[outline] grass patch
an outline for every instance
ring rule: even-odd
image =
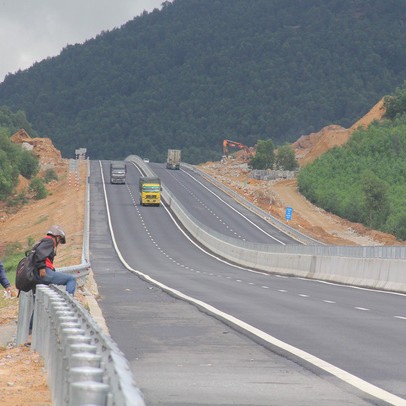
[[[48,220],[49,216],[47,215],[44,215],[40,216],[38,220],[35,223],[35,225],[37,225],[44,222]]]
[[[20,243],[10,243],[6,248],[4,257],[2,261],[6,272],[6,275],[11,284],[15,286],[15,277],[17,265],[24,256],[26,251],[32,247],[34,239],[31,235],[27,239],[27,246],[23,247]]]
[[[3,261],[3,264],[6,271],[6,276],[7,278],[14,287],[15,283],[16,269],[19,262],[23,257],[24,256],[24,252],[19,252],[21,253],[16,253],[10,256],[6,256]]]

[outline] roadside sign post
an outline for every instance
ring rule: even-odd
[[[285,219],[288,221],[292,219],[293,209],[292,207],[288,207],[286,208]]]

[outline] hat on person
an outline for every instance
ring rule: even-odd
[[[60,226],[56,225],[52,225],[48,230],[46,234],[49,235],[56,237],[60,237],[60,242],[63,244],[67,243],[66,242],[66,236],[64,231]]]

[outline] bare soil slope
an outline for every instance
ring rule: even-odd
[[[85,161],[79,161],[79,172],[69,172],[69,160],[62,159],[59,151],[54,148],[50,139],[31,138],[23,130],[13,136],[14,142],[32,145],[40,159],[41,171],[51,168],[58,174],[59,180],[46,185],[49,192],[48,197],[42,200],[33,200],[15,212],[15,208],[7,208],[4,203],[0,207],[0,258],[3,257],[7,245],[18,242],[22,247],[27,248],[27,238],[32,237],[35,241],[41,238],[51,224],[58,224],[62,226],[67,234],[67,244],[60,247],[55,262],[56,267],[79,264],[81,261],[85,197],[85,191],[87,172]],[[6,348],[0,348],[0,405],[52,405],[50,394],[46,381],[46,373],[41,356],[24,346],[16,347],[10,346]],[[18,311],[18,299],[3,299],[3,291],[0,289],[0,329],[16,322]],[[28,182],[21,177],[19,190],[27,186]],[[81,300],[79,291],[76,299]]]
[[[385,112],[383,97],[368,113],[349,128],[347,129],[338,125],[330,125],[321,129],[319,132],[302,136],[295,142],[292,145],[295,151],[296,157],[300,166],[304,166],[314,161],[319,156],[328,150],[336,146],[340,146],[346,143],[354,131],[360,127],[366,127],[374,121],[378,121],[381,120]]]

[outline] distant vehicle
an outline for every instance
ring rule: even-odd
[[[126,182],[126,173],[127,171],[125,162],[120,161],[110,162],[110,183],[113,184],[125,184]]]
[[[166,167],[168,169],[173,169],[178,170],[180,169],[181,157],[181,150],[169,149],[168,151]]]
[[[147,205],[154,205],[159,206],[161,199],[161,182],[159,178],[155,177],[140,177],[139,182],[140,199],[140,203],[142,206]]]
[[[149,163],[149,161],[150,163],[149,158],[143,158],[143,160],[145,163]]]

